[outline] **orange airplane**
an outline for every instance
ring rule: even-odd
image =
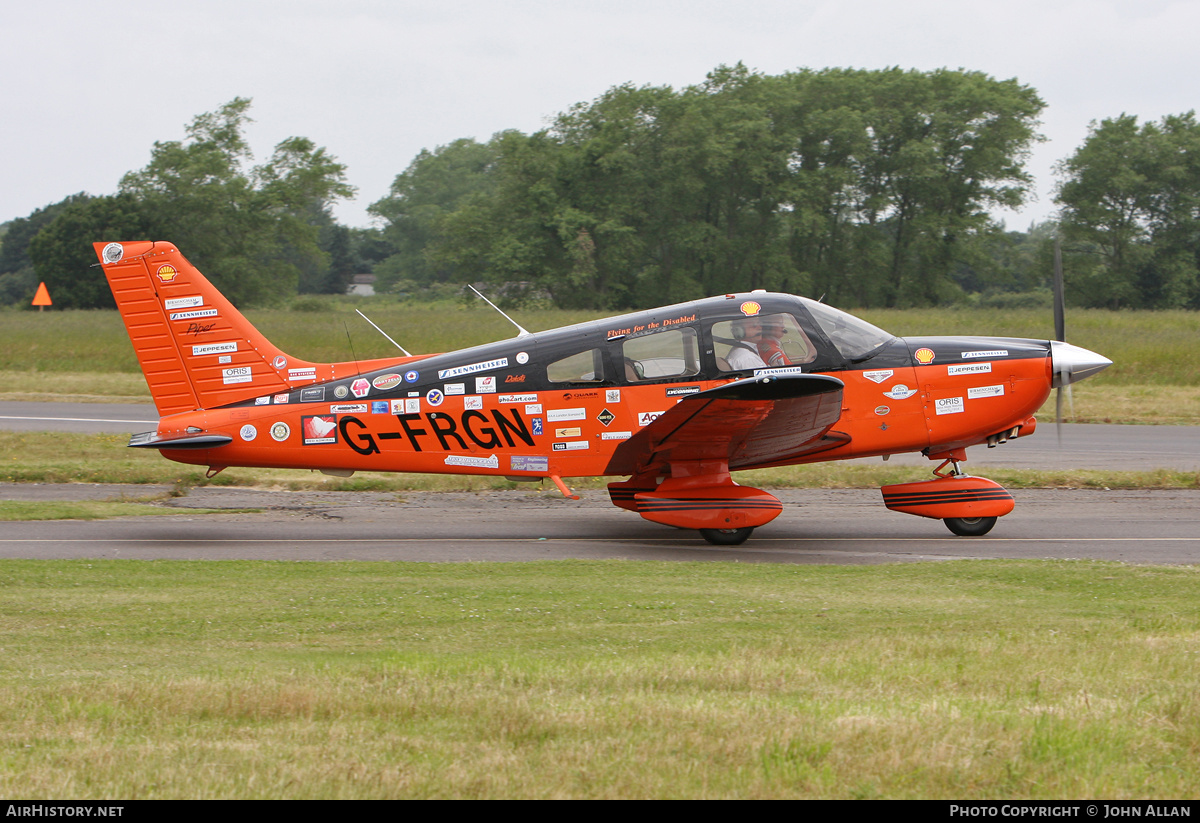
[[[613,503],[655,522],[699,531],[711,544],[736,545],[781,513],[782,503],[770,493],[733,482],[730,471],[914,452],[940,463],[930,480],[882,487],[887,508],[940,520],[956,535],[981,536],[1014,507],[1013,497],[998,483],[960,471],[968,446],[997,444],[1034,433],[1036,411],[1052,390],[1099,372],[1112,362],[1088,350],[1057,341],[982,337],[896,337],[847,313],[799,296],[761,292],[730,294],[517,337],[456,352],[339,363],[304,362],[276,348],[169,242],[94,244],[161,417],[157,430],[132,436],[130,447],[158,449],[168,459],[208,467],[209,477],[229,466],[313,469],[343,477],[362,470],[495,475],[528,482],[549,479],[570,498],[563,477],[627,476],[607,486]]]

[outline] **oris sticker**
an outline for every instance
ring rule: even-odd
[[[943,398],[935,400],[935,411],[937,415],[961,413],[965,411],[963,397],[954,397],[950,398]]]

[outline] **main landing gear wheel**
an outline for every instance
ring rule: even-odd
[[[715,545],[740,545],[746,541],[754,530],[754,526],[734,529],[699,529],[701,536],[709,543]]]
[[[945,518],[943,521],[949,530],[956,535],[963,536],[981,536],[986,534],[994,527],[997,517],[977,517],[975,518]]]

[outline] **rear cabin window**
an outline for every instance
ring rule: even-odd
[[[699,375],[699,343],[696,331],[692,326],[641,333],[624,338],[621,344],[621,355],[624,366],[624,377],[629,383]]]
[[[810,364],[817,358],[817,352],[811,340],[791,314],[780,314],[753,316],[715,323],[712,328],[715,355],[718,367],[723,372],[743,371],[758,368],[774,368]]]

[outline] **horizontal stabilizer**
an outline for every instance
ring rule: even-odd
[[[228,435],[213,433],[204,433],[186,434],[176,437],[160,437],[157,432],[144,432],[132,436],[127,446],[137,448],[174,449],[201,449],[212,448],[227,445],[234,439]]]

